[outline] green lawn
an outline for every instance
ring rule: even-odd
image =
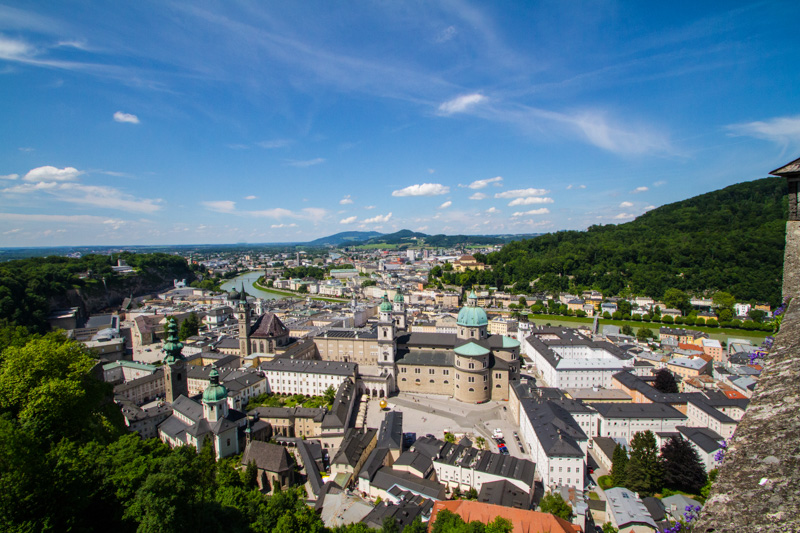
[[[711,334],[720,334],[734,336],[742,336],[763,338],[773,333],[769,332],[729,328],[714,328],[702,326],[696,326],[668,324],[653,322],[629,321],[608,319],[600,318],[599,323],[602,325],[614,325],[618,326],[629,325],[633,328],[649,328],[656,334],[661,326],[688,329],[705,332]],[[536,314],[528,314],[529,319],[545,321],[561,321],[568,322],[585,323],[589,324],[593,322],[594,318],[590,317],[580,317],[556,315]]]

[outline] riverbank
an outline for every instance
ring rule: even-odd
[[[695,326],[667,324],[655,322],[640,322],[599,318],[599,326],[612,325],[621,327],[625,325],[631,326],[635,332],[642,328],[646,328],[650,329],[657,334],[659,329],[663,326],[675,328],[688,329],[708,333],[713,339],[716,336],[726,336],[757,339],[763,340],[767,336],[774,334],[770,332],[748,330],[732,328],[722,328],[718,327],[714,328],[703,326]],[[558,315],[528,314],[529,319],[540,325],[549,322],[554,325],[572,325],[576,323],[587,324],[592,324],[594,319],[590,317],[574,317]]]
[[[348,299],[332,298],[328,298],[316,296],[307,293],[303,294],[294,291],[280,290],[266,287],[255,280],[251,285],[258,290],[288,298],[295,298],[302,299],[309,298],[313,300],[337,303],[348,302]]]

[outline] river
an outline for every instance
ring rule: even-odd
[[[220,285],[222,289],[229,292],[235,288],[237,290],[241,290],[242,284],[244,284],[245,292],[249,295],[264,299],[281,299],[289,297],[282,295],[264,291],[256,288],[252,284],[263,275],[263,271],[251,271],[236,277]]]

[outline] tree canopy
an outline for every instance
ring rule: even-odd
[[[651,496],[663,487],[663,467],[656,441],[655,435],[652,431],[648,430],[643,432],[637,432],[633,437],[630,444],[630,455],[625,474],[625,487],[644,496]]]
[[[693,494],[700,494],[701,489],[707,483],[707,476],[702,462],[697,452],[688,440],[678,437],[672,437],[661,447],[661,457],[664,467],[664,486],[670,489],[683,491]]]

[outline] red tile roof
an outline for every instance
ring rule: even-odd
[[[452,501],[437,501],[434,505],[429,523],[429,531],[431,531],[438,512],[445,509],[459,515],[467,523],[476,520],[483,523],[489,523],[499,516],[505,518],[513,524],[513,533],[577,533],[581,531],[580,527],[548,513],[518,509],[466,500],[454,500]]]

